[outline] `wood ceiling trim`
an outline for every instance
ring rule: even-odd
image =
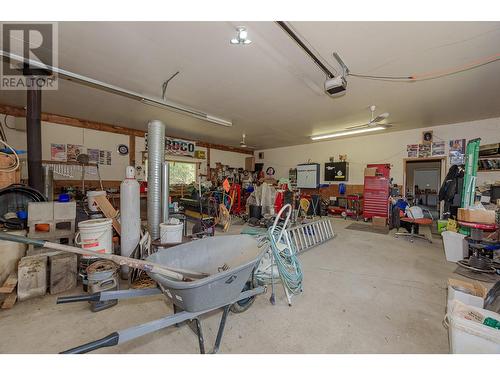
[[[50,113],[42,112],[41,117],[42,121],[63,125],[108,132],[118,134],[141,137],[145,136],[145,131],[94,121],[81,119],[60,115]],[[183,139],[194,141],[197,146],[225,151],[240,153],[244,154],[253,155],[253,151],[236,147],[210,143],[191,139],[183,137]],[[26,117],[25,108],[10,105],[0,104],[0,113],[16,117]]]

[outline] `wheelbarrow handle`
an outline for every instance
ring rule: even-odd
[[[77,347],[58,353],[61,354],[82,354],[90,352],[100,348],[114,346],[118,344],[119,340],[119,336],[118,332],[114,332],[109,335],[105,337],[95,341],[87,343]]]
[[[62,304],[69,303],[86,301],[90,301],[95,302],[100,301],[100,292],[92,294],[87,294],[71,296],[60,297],[56,299],[56,304]]]

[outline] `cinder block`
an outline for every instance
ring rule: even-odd
[[[45,295],[47,287],[47,256],[40,255],[42,256],[36,256],[24,257],[19,261],[18,270],[18,297],[19,301],[27,300],[27,299]]]
[[[67,221],[75,220],[76,214],[76,203],[77,202],[74,201],[70,202],[53,202],[54,220],[69,220]]]
[[[62,253],[60,254],[49,256],[49,288],[50,294],[57,294],[75,288],[77,284],[77,255],[69,253]]]
[[[28,202],[28,222],[38,221],[39,223],[53,221],[54,219],[54,211],[53,202]]]

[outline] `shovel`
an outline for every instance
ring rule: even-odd
[[[209,274],[187,270],[167,268],[158,264],[149,261],[130,258],[127,257],[104,253],[98,253],[71,246],[42,240],[32,239],[22,236],[14,235],[3,232],[0,232],[0,240],[3,240],[31,245],[38,247],[43,247],[59,251],[68,252],[81,255],[94,255],[100,258],[110,260],[120,265],[124,265],[160,275],[182,281],[191,281],[209,276]]]

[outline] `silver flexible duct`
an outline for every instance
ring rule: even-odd
[[[162,167],[162,222],[164,223],[168,222],[169,218],[169,165],[168,161],[164,161]]]
[[[165,126],[160,120],[153,120],[148,123],[147,145],[148,143],[148,183],[147,206],[148,229],[153,241],[160,237],[159,225],[161,220],[162,202],[162,194],[161,190],[162,178],[162,164],[165,158]]]

